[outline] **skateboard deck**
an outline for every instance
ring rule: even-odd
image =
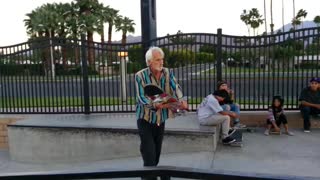
[[[166,103],[170,105],[170,107],[169,109],[176,115],[181,115],[185,113],[189,109],[182,109],[180,108],[181,104],[179,100],[176,98],[171,96],[166,93],[159,87],[155,85],[146,85],[144,88],[145,94],[147,97],[155,103]]]
[[[255,128],[251,127],[247,127],[243,128],[237,128],[237,131],[246,132],[252,133],[255,132]]]
[[[243,136],[241,131],[236,130],[231,136],[232,138],[236,139],[236,141],[230,144],[223,144],[226,145],[237,147],[242,147],[243,145]]]

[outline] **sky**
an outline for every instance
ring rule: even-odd
[[[222,28],[222,33],[230,35],[248,35],[247,28],[245,24],[240,20],[240,16],[244,9],[249,10],[252,8],[257,8],[262,16],[264,13],[264,0],[174,0],[157,0],[157,36],[160,37],[168,34],[175,34],[179,29],[184,33],[216,33],[218,28]],[[25,15],[40,6],[46,3],[61,2],[70,2],[73,0],[0,0],[0,15],[1,19],[0,38],[0,47],[12,45],[24,42],[28,39],[23,20],[26,19]],[[100,0],[98,1],[113,8],[119,10],[119,14],[133,19],[136,24],[135,29],[135,33],[129,35],[140,36],[141,33],[140,0]],[[300,8],[308,12],[306,19],[312,21],[316,15],[320,15],[320,0],[295,0],[295,8],[296,14]],[[273,17],[276,30],[282,26],[282,0],[273,0]],[[293,7],[292,0],[283,0],[284,4],[284,24],[290,23],[293,16]],[[267,10],[267,24],[270,24],[270,0],[266,0]],[[121,33],[114,31],[112,40],[121,40]],[[259,27],[258,33],[265,32],[265,26],[264,24]],[[99,42],[99,36],[95,35],[94,40]],[[268,25],[268,32],[270,30]]]

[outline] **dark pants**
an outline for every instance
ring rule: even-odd
[[[157,166],[159,162],[160,157],[163,138],[165,126],[163,122],[159,127],[157,124],[151,124],[143,119],[138,119],[137,122],[138,129],[141,142],[140,147],[140,151],[143,159],[144,165],[145,166]],[[151,177],[149,178],[144,178],[147,179],[156,179],[156,177]],[[160,178],[163,179],[167,179],[165,178]]]
[[[285,124],[283,125],[287,124],[287,119],[285,115],[283,114],[281,114],[277,119],[276,117],[275,123],[276,123],[278,127],[282,124]],[[267,120],[267,124],[272,124],[270,120],[268,118]]]
[[[302,106],[300,109],[301,112],[303,117],[304,123],[304,129],[306,130],[310,130],[310,125],[311,127],[310,120],[310,115],[313,115],[320,114],[320,110],[315,108],[310,107]]]

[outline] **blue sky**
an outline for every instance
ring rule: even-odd
[[[168,34],[174,34],[179,30],[185,33],[199,32],[210,33],[216,33],[217,28],[222,28],[224,34],[235,35],[248,35],[246,25],[239,19],[243,9],[259,8],[260,14],[264,13],[264,7],[263,0],[195,0],[157,0],[157,33],[159,37]],[[0,46],[12,45],[18,43],[23,42],[27,40],[26,30],[23,21],[26,17],[25,14],[30,12],[37,7],[45,3],[62,2],[70,2],[73,0],[0,0],[0,7],[1,24],[0,33]],[[136,31],[133,35],[141,35],[140,6],[140,0],[99,0],[99,1],[116,9],[120,10],[120,14],[129,17],[135,21],[136,25]],[[312,20],[316,15],[320,15],[320,0],[295,0],[296,4],[296,13],[300,9],[305,9],[308,13],[306,20]],[[282,27],[282,0],[273,0],[273,9],[275,29]],[[285,24],[290,23],[293,16],[292,0],[283,0],[285,7],[284,11],[285,17]],[[270,24],[270,0],[266,0],[267,8],[267,23]],[[114,33],[113,40],[119,40],[121,37],[121,33]],[[264,32],[264,24],[259,28],[259,33]],[[95,40],[100,40],[96,34]]]

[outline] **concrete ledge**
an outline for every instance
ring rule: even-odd
[[[52,162],[70,162],[91,161],[140,156],[139,148],[140,142],[136,125],[136,119],[129,117],[122,118],[115,116],[107,120],[105,116],[99,118],[95,115],[85,116],[87,115],[72,115],[77,117],[72,120],[69,115],[58,115],[53,119],[32,119],[18,122],[8,126],[9,148],[11,159],[16,161],[41,163]],[[199,126],[195,114],[185,116],[181,116],[167,121],[162,153],[192,152],[205,151],[214,152],[217,146],[216,127],[205,127]]]
[[[7,126],[14,123],[19,120],[24,119],[21,117],[6,117],[0,116],[0,149],[4,149],[8,148],[8,133]]]

